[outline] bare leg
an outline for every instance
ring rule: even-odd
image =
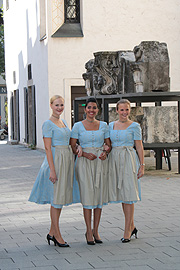
[[[59,227],[59,219],[61,211],[61,209],[59,208],[54,208],[52,205],[50,209],[51,223],[51,227],[49,233],[52,237],[53,235],[59,243],[63,244],[65,243],[61,235]]]
[[[131,226],[131,231],[133,231],[135,227],[134,222],[134,212],[133,215],[131,224],[130,228]],[[124,207],[124,203],[122,203],[122,208],[125,216]]]
[[[96,239],[99,240],[100,240],[100,235],[99,237],[98,229],[100,221],[102,210],[101,208],[98,208],[94,209],[94,216],[93,229],[93,233]]]
[[[94,241],[93,235],[92,232],[91,221],[92,211],[91,209],[87,209],[83,208],[84,218],[86,225],[87,241]]]
[[[132,226],[134,226],[133,217],[134,219],[134,204],[127,204],[123,203],[122,206],[123,204],[123,209],[125,217],[125,224],[124,237],[125,239],[129,239],[131,235],[132,230],[133,230]]]

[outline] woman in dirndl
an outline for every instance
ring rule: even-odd
[[[116,109],[120,119],[116,121],[109,124],[110,135],[110,139],[112,144],[112,150],[109,156],[109,202],[114,203],[121,202],[125,218],[125,223],[124,236],[120,240],[124,243],[130,242],[131,238],[133,235],[137,238],[137,230],[134,224],[134,203],[141,200],[141,196],[140,179],[144,174],[144,153],[142,141],[141,130],[139,123],[134,122],[129,119],[130,111],[130,103],[127,99],[123,99],[117,102]]]
[[[45,121],[42,127],[43,138],[46,154],[46,156],[43,162],[35,182],[31,193],[28,201],[34,202],[40,204],[51,204],[50,211],[51,221],[51,225],[49,233],[47,235],[47,241],[50,246],[50,241],[54,242],[54,245],[58,245],[60,247],[70,247],[63,239],[60,232],[59,224],[59,220],[61,212],[63,205],[68,205],[72,203],[73,178],[74,158],[69,142],[71,132],[67,125],[66,121],[60,119],[60,115],[61,115],[64,109],[64,99],[58,95],[54,95],[50,100],[50,106],[52,110],[52,114],[49,120]],[[76,153],[77,155],[77,148]]]
[[[102,243],[98,230],[101,216],[102,209],[103,205],[108,203],[108,184],[107,171],[108,167],[107,160],[107,153],[102,146],[106,143],[111,149],[109,135],[109,130],[105,122],[96,120],[95,118],[98,113],[98,104],[95,98],[89,98],[86,103],[85,108],[86,119],[82,121],[75,123],[72,130],[70,142],[74,153],[75,153],[77,140],[82,148],[82,156],[77,158],[75,169],[75,175],[79,185],[81,204],[82,202],[83,208],[84,218],[86,226],[86,231],[85,235],[86,239],[88,245],[95,245],[95,243]],[[93,228],[91,224],[92,213],[92,209],[94,213]]]

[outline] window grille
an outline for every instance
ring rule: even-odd
[[[80,23],[80,0],[66,0],[64,1],[65,15],[65,23]]]

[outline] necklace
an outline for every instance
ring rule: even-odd
[[[52,114],[53,117],[59,119],[59,117]]]
[[[92,123],[96,120],[89,120],[86,118],[87,121],[91,123]]]
[[[117,120],[120,121],[118,122],[124,123],[130,120],[128,119],[124,121]]]

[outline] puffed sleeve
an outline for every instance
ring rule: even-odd
[[[109,125],[109,131],[112,130],[113,130],[114,122],[110,122]]]
[[[75,123],[72,129],[71,134],[71,138],[78,139],[79,137],[79,123]]]
[[[106,122],[103,122],[104,138],[106,139],[110,137],[109,131],[109,127]]]
[[[142,133],[140,125],[137,123],[136,124],[134,128],[134,140],[142,140]]]
[[[52,127],[52,126],[50,122],[48,121],[47,121],[43,123],[42,130],[43,137],[52,138],[52,132],[53,134]]]

